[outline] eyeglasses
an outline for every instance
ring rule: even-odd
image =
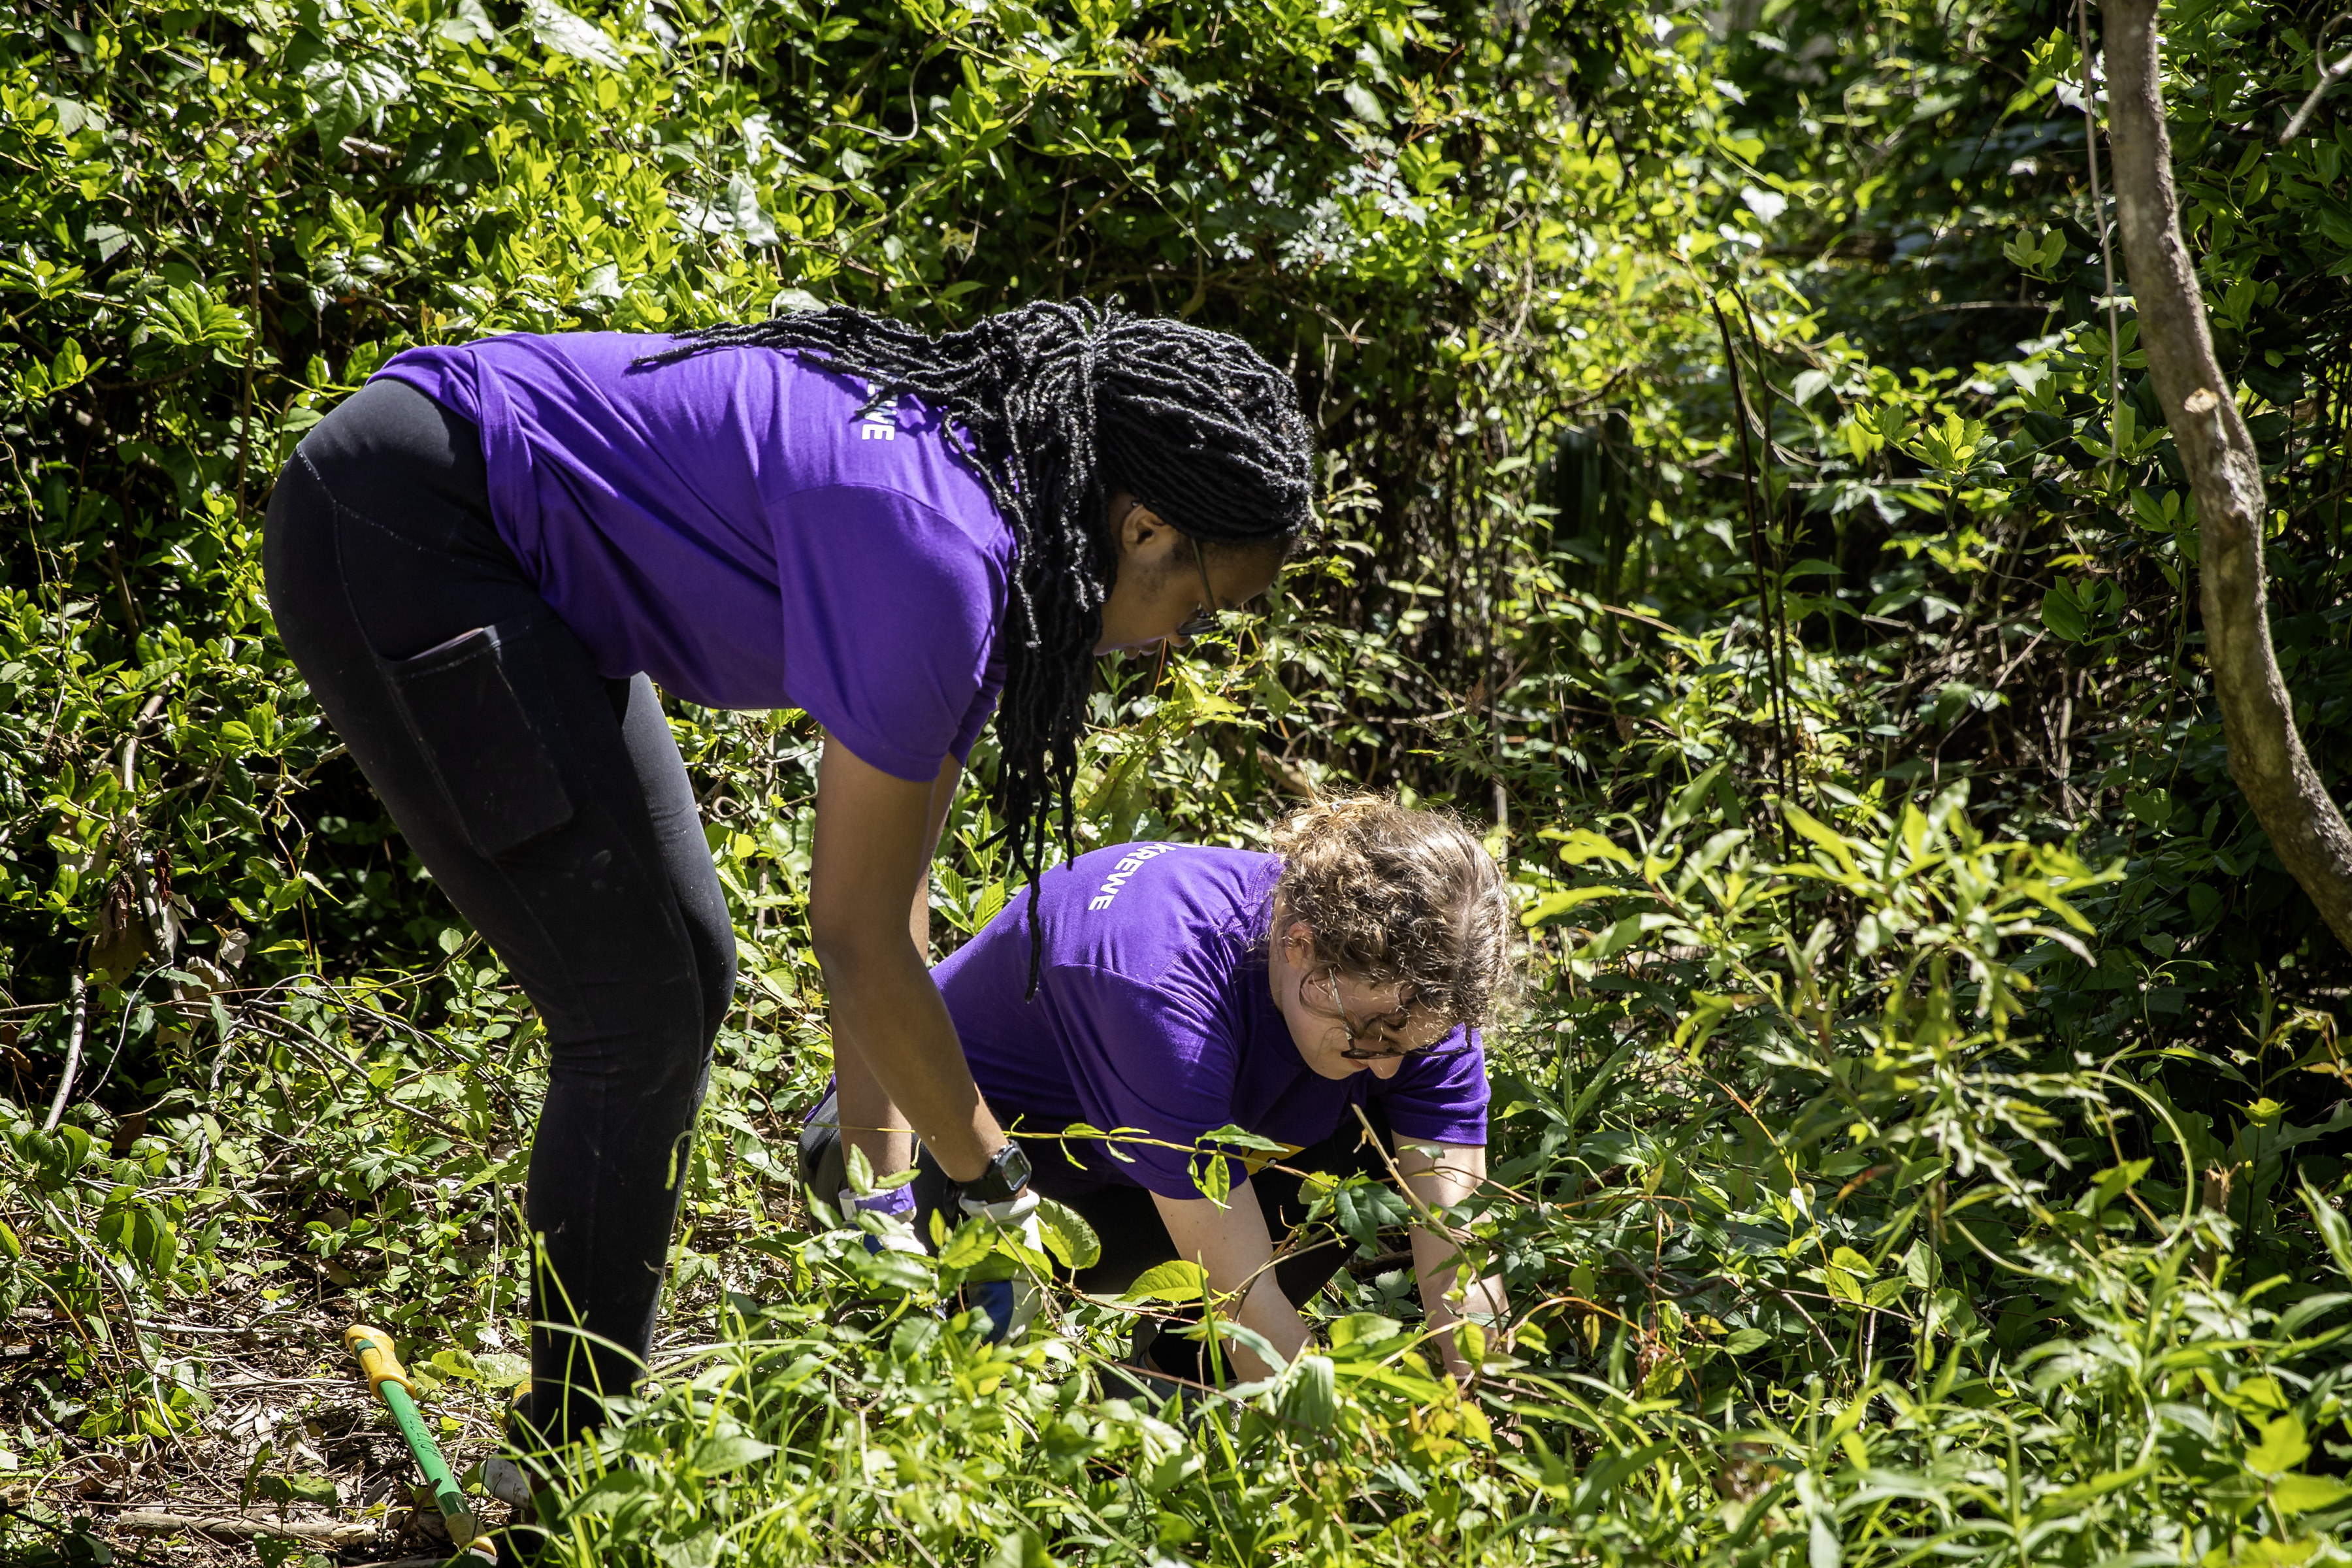
[[[1197,639],[1215,633],[1220,626],[1218,601],[1205,568],[1205,561],[1198,540],[1188,535],[1203,591],[1203,607],[1176,627],[1174,635],[1188,639]]]
[[[1339,1054],[1345,1060],[1373,1061],[1411,1057],[1430,1049],[1437,1043],[1405,1048],[1366,1048],[1358,1045],[1359,1038],[1380,1027],[1399,1032],[1409,1026],[1413,1001],[1407,1000],[1391,1013],[1372,1018],[1360,1026],[1348,1015],[1339,998],[1338,970],[1328,967],[1318,983],[1330,997],[1331,1005],[1328,1012],[1305,1001],[1306,977],[1300,981],[1301,1004],[1310,1010],[1338,1018],[1349,1042]]]

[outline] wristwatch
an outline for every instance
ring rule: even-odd
[[[980,1177],[957,1184],[961,1199],[987,1204],[1006,1203],[1026,1189],[1032,1174],[1031,1163],[1017,1143],[1009,1140],[992,1157]]]

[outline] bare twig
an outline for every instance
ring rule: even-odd
[[[2343,58],[2321,70],[2313,89],[2280,135],[2280,144],[2291,142],[2304,129],[2321,100],[2333,85],[2352,73],[2352,53],[2347,53]]]
[[[2119,431],[2121,349],[2111,230],[2101,193],[2096,144],[2097,130],[2095,81],[2092,72],[2090,42],[2084,0],[2075,0],[2077,36],[2082,77],[2086,153],[2094,219],[2097,226],[2104,271],[2108,336],[2110,386],[2108,445],[2111,451],[2105,467],[2106,484],[2112,489]]]
[[[44,1131],[54,1132],[60,1123],[81,1064],[87,1023],[86,982],[81,971],[79,952],[77,948],[74,969],[69,981],[68,1009],[71,1016],[68,1051],[61,1078],[44,1123]]]
[[[1751,461],[1748,406],[1737,353],[1725,319],[1710,289],[1707,299],[1726,355],[1727,373],[1730,380],[1733,416],[1738,431],[1740,464],[1748,513],[1750,558],[1757,583],[1759,618],[1766,638],[1767,691],[1781,763],[1787,763],[1790,743],[1778,664],[1773,652],[1773,612],[1763,542],[1764,521],[1757,493],[1756,464]],[[1783,855],[1788,853],[1787,826],[1780,827]],[[1790,793],[1784,784],[1781,793],[1785,799]]]
[[[157,689],[138,713],[124,743],[120,767],[120,774],[124,791],[128,795],[135,789],[135,764],[143,728],[163,708],[173,675],[166,674]]]
[[[113,1521],[115,1530],[141,1534],[200,1533],[225,1539],[290,1538],[314,1544],[340,1548],[376,1539],[381,1534],[377,1526],[309,1518],[279,1520],[259,1511],[233,1515],[195,1515],[142,1510],[120,1514]]]

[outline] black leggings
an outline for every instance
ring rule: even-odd
[[[735,984],[734,935],[683,763],[647,679],[604,679],[495,531],[478,428],[404,384],[377,380],[339,406],[308,435],[280,477],[268,511],[264,565],[278,629],[327,717],[443,891],[498,954],[537,1007],[550,1037],[550,1084],[532,1148],[525,1213],[545,1252],[533,1274],[532,1399],[528,1415],[551,1436],[569,1437],[597,1418],[597,1394],[625,1393],[642,1373],[712,1044]]]

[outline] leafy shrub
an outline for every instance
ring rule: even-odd
[[[982,1562],[1795,1561],[2323,1562],[2342,1555],[2343,956],[2327,945],[2229,785],[2199,663],[2192,518],[2099,251],[2069,17],[2005,7],[1771,5],[1721,35],[1672,6],[729,4],[131,3],[68,11],[44,2],[0,21],[0,301],[12,331],[0,422],[22,548],[0,556],[0,1306],[34,1330],[0,1393],[0,1468],[37,1473],[45,1518],[100,1456],[217,1443],[206,1479],[240,1496],[318,1497],[305,1431],[362,1432],[350,1400],[228,1434],[205,1310],[231,1315],[301,1375],[328,1312],[383,1320],[472,1451],[488,1443],[522,1334],[514,1200],[541,1072],[536,1025],[489,954],[452,919],[316,714],[272,635],[254,545],[270,477],[304,429],[399,346],[518,328],[657,330],[837,298],[945,326],[1031,295],[1109,294],[1235,329],[1293,364],[1325,437],[1328,534],[1266,619],[1230,644],[1108,670],[1079,792],[1084,837],[1250,840],[1282,794],[1361,781],[1487,813],[1534,927],[1527,1006],[1496,1045],[1496,1187],[1459,1216],[1515,1302],[1466,1395],[1435,1380],[1378,1188],[1330,1196],[1360,1256],[1319,1314],[1328,1351],[1192,1418],[1107,1396],[1129,1305],[1064,1300],[1023,1346],[976,1346],[934,1264],[876,1265],[790,1194],[789,1133],[830,1062],[803,927],[814,737],[802,716],[672,710],[745,952],[673,1265],[672,1332],[640,1407],[576,1468],[562,1550],[574,1561]],[[2167,16],[2168,94],[2209,302],[2279,500],[2272,614],[2306,741],[2326,770],[2344,754],[2345,119],[2275,142],[2331,35],[2285,6],[2194,0]],[[935,885],[942,946],[1008,898],[979,790],[959,803]],[[355,1437],[336,1467],[398,1467]],[[2,1516],[0,1550],[53,1535]]]

